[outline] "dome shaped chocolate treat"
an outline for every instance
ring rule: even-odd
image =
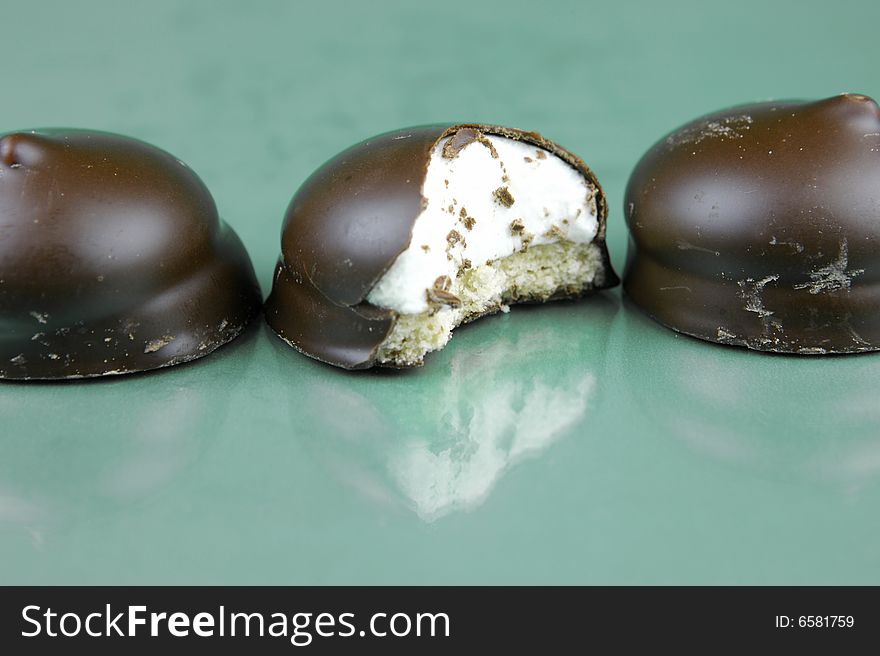
[[[260,296],[250,261],[235,233],[219,219],[212,197],[200,179],[174,156],[140,141],[108,133],[51,129],[0,135],[0,379],[66,379],[135,372],[181,363],[207,354],[238,335],[260,307]]]
[[[340,367],[356,370],[373,366],[407,367],[421,364],[426,353],[443,347],[457,325],[506,308],[509,304],[572,297],[617,284],[604,242],[606,205],[599,183],[579,158],[537,134],[501,127],[468,124],[418,127],[381,135],[348,149],[326,163],[306,181],[291,201],[283,226],[282,249],[266,311],[267,320],[280,337],[309,356]]]
[[[667,327],[702,339],[764,351],[805,354],[848,353],[880,349],[880,111],[873,100],[862,95],[846,94],[815,102],[774,102],[736,107],[700,118],[674,131],[651,148],[636,166],[627,188],[624,209],[632,236],[624,290],[651,316]]]

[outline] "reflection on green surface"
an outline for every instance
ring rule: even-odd
[[[854,495],[880,476],[880,406],[876,402],[880,360],[877,354],[822,357],[775,355],[710,344],[660,328],[626,298],[614,328],[615,353],[612,366],[628,371],[638,367],[653,384],[647,387],[634,377],[626,387],[627,394],[660,432],[706,457],[781,480],[800,480],[834,485]],[[663,348],[643,343],[645,332],[664,331]]]
[[[483,331],[460,329],[450,347],[429,359],[423,370],[406,372],[370,372],[351,374],[327,370],[328,375],[318,382],[300,379],[290,380],[291,423],[304,422],[312,428],[305,436],[307,450],[343,482],[380,501],[407,505],[424,521],[432,521],[455,511],[473,509],[483,502],[506,471],[522,460],[537,456],[585,422],[603,373],[609,325],[617,306],[617,298],[599,295],[584,302],[512,309],[512,315],[483,319]],[[589,439],[589,431],[579,431],[578,438]],[[514,323],[522,319],[525,324],[518,330]]]
[[[0,441],[0,533],[5,529],[21,529],[30,535],[38,548],[49,533],[129,509],[131,505],[164,489],[197,461],[211,444],[228,411],[228,401],[240,379],[229,375],[229,362],[245,360],[252,354],[259,323],[255,322],[241,337],[203,361],[148,373],[77,382],[0,384],[0,415],[4,420],[3,437]],[[205,374],[224,382],[209,389],[204,384]]]

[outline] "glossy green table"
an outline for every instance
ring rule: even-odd
[[[259,322],[247,335],[203,361],[158,373],[76,384],[0,384],[0,583],[880,583],[880,355],[822,358],[768,356],[706,344],[668,332],[644,317],[616,291],[581,302],[523,308],[467,326],[420,371],[351,374],[326,367],[286,348]],[[1,131],[43,125],[93,127],[133,135],[166,148],[191,165],[214,191],[221,213],[240,233],[268,292],[285,204],[308,173],[335,152],[372,134],[409,124],[473,119],[539,130],[583,156],[609,192],[609,244],[619,272],[625,260],[626,233],[621,210],[623,189],[634,162],[664,132],[701,113],[739,102],[778,97],[822,97],[845,90],[880,95],[877,2],[724,3],[391,3],[148,3],[2,3],[3,31]]]

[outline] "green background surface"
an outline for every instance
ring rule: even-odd
[[[879,355],[826,358],[773,357],[706,344],[668,332],[642,316],[616,291],[581,302],[515,310],[463,328],[423,369],[402,373],[345,373],[310,360],[277,342],[262,324],[207,359],[154,374],[87,383],[0,385],[0,583],[880,583],[880,404],[878,398]],[[412,124],[472,120],[536,129],[581,155],[597,174],[610,197],[609,244],[618,272],[625,261],[626,230],[621,209],[624,184],[639,155],[664,133],[699,114],[740,102],[789,97],[818,98],[846,91],[880,95],[880,4],[873,2],[445,2],[154,2],[1,3],[0,131],[52,125],[98,128],[135,136],[171,151],[200,174],[249,250],[265,294],[278,251],[281,216],[293,192],[312,170],[336,152],[373,134]]]

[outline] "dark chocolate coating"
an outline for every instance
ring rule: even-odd
[[[737,107],[697,119],[666,136],[643,156],[629,180],[624,208],[631,236],[624,290],[655,320],[678,331],[710,341],[775,352],[809,354],[862,352],[880,349],[880,140],[880,110],[874,100],[860,95],[846,94],[815,102],[779,102]]]
[[[298,190],[286,212],[282,232],[282,252],[266,307],[267,322],[281,338],[310,357],[351,370],[373,367],[377,349],[393,328],[397,315],[394,311],[375,307],[366,301],[367,294],[410,243],[412,228],[425,203],[421,192],[432,150],[440,139],[453,135],[465,142],[480,134],[497,135],[530,143],[557,155],[576,169],[595,187],[599,226],[596,242],[601,248],[605,275],[595,289],[613,286],[619,281],[612,270],[604,242],[607,208],[604,195],[594,175],[578,157],[535,133],[494,126],[463,124],[423,126],[382,134],[352,147],[323,164]]]
[[[188,167],[168,153],[133,139],[101,132],[53,129],[0,135],[0,379],[65,379],[134,372],[162,367],[202,357],[239,334],[260,307],[260,295],[251,263],[235,233],[218,218],[214,201],[204,184]]]

